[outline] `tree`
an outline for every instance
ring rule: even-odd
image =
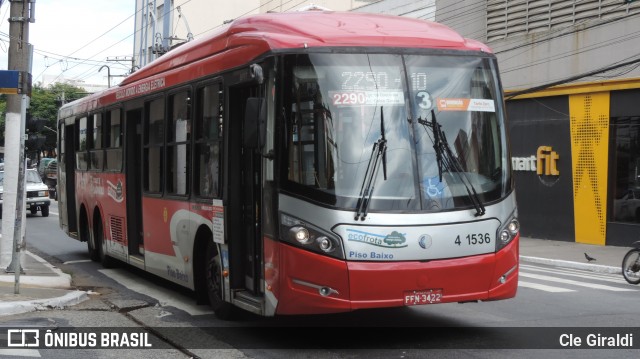
[[[32,89],[29,112],[32,117],[46,119],[46,126],[52,129],[56,130],[57,113],[62,104],[62,99],[67,103],[83,97],[88,94],[84,89],[67,84],[61,83],[56,83],[45,88],[39,84],[35,84]],[[0,145],[4,146],[4,139],[6,111],[6,95],[0,95]],[[56,138],[55,133],[46,128],[41,131],[41,134],[46,136],[45,149],[53,149],[56,145]]]

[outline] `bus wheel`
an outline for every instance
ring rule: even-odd
[[[96,248],[95,243],[95,239],[92,235],[91,237],[90,233],[86,213],[82,210],[79,220],[80,221],[79,228],[80,233],[79,233],[81,241],[86,241],[88,250],[89,258],[93,261],[99,261],[99,254]]]
[[[99,218],[95,221],[94,230],[94,236],[95,241],[96,249],[98,253],[98,257],[104,268],[110,268],[114,267],[115,263],[114,264],[114,259],[106,254],[103,247],[104,241],[104,233],[102,227],[102,222]]]
[[[206,268],[206,282],[207,292],[210,304],[213,309],[215,314],[219,319],[226,320],[232,319],[234,310],[233,306],[229,303],[224,301],[223,296],[222,272],[220,264],[220,260],[216,246],[211,240],[207,245],[206,256],[207,261]]]

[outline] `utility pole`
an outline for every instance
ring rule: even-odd
[[[7,95],[7,109],[5,127],[5,165],[2,231],[2,238],[0,242],[0,268],[8,265],[7,272],[14,272],[16,277],[15,294],[19,293],[20,256],[26,215],[24,186],[25,166],[24,150],[26,119],[26,111],[29,105],[31,86],[30,61],[31,55],[31,47],[29,43],[29,22],[34,20],[35,0],[10,0],[9,32],[10,40],[8,54],[8,70],[19,71],[21,75],[20,86],[16,94]]]

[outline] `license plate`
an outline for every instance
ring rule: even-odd
[[[409,306],[416,305],[429,304],[441,302],[442,298],[442,289],[429,289],[431,290],[409,291],[404,291],[404,305]]]

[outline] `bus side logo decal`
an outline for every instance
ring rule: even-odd
[[[118,180],[117,184],[113,184],[111,181],[107,181],[108,189],[107,194],[108,192],[108,196],[112,198],[115,202],[120,203],[123,201],[123,195],[122,184],[120,180]]]

